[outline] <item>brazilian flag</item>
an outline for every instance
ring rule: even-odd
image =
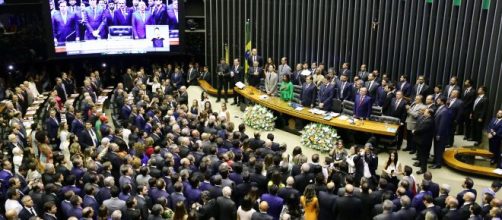
[[[252,47],[251,42],[251,23],[250,19],[247,19],[246,23],[245,21],[245,58],[246,60],[244,61],[245,65],[244,64],[245,70],[245,79],[247,79],[247,74],[249,67],[247,60],[250,55]]]

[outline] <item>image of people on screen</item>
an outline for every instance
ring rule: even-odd
[[[51,16],[52,23],[53,29],[53,33],[54,41],[55,45],[69,41],[79,40],[79,35],[80,37],[79,30],[80,32],[79,25],[79,21],[78,17],[75,13],[68,11],[67,1],[63,0],[59,4],[59,10],[54,11]]]
[[[146,10],[146,6],[145,2],[141,1],[138,5],[139,9],[135,12],[133,13],[132,18],[132,25],[133,35],[134,39],[145,39],[146,37],[146,25],[152,25],[154,24],[152,14],[148,11]]]
[[[161,35],[160,30],[157,26],[154,30],[155,34],[155,36],[156,37],[152,38],[153,47],[157,48],[161,48],[164,47],[164,40],[165,40]]]

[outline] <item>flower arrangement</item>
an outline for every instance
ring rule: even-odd
[[[270,110],[260,105],[256,105],[248,107],[247,107],[244,113],[243,120],[246,125],[258,130],[271,131],[274,129],[275,123],[276,118]]]
[[[172,209],[166,208],[165,208],[163,213],[161,215],[163,219],[172,219],[174,215],[174,211],[170,210]]]
[[[312,123],[304,127],[305,128],[301,132],[301,144],[304,146],[323,152],[328,152],[334,147],[335,147],[338,140],[340,138],[337,133],[337,130],[330,126],[322,124],[316,123]]]

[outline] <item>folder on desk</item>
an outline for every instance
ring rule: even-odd
[[[246,85],[243,83],[239,81],[240,82],[238,82],[234,85],[240,89],[243,89]]]

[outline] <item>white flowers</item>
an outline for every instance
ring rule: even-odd
[[[332,127],[327,125],[315,123],[312,123],[304,127],[304,128],[301,132],[301,144],[304,146],[323,152],[328,152],[335,147],[339,137],[336,130]]]
[[[262,106],[258,105],[255,105],[251,107],[247,107],[244,113],[243,120],[246,125],[258,130],[271,131],[274,129],[275,123],[276,118],[270,110]]]

